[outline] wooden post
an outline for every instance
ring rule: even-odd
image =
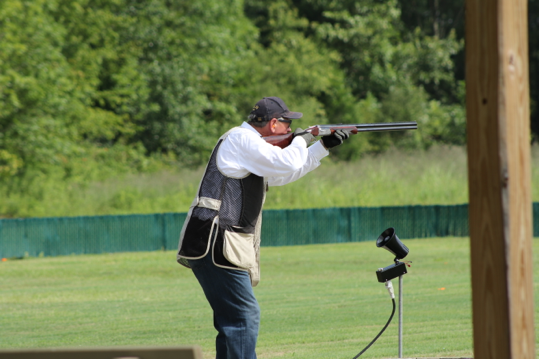
[[[532,272],[532,205],[531,198],[528,47],[527,0],[466,0],[466,65],[469,201],[469,217],[471,248],[472,298],[474,337],[474,357],[479,359],[496,358],[535,359],[534,310]]]

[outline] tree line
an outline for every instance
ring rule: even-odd
[[[91,178],[90,168],[113,168],[117,171],[145,171],[155,160],[194,166],[204,163],[220,134],[245,120],[253,104],[263,96],[280,96],[292,109],[305,113],[298,125],[319,124],[417,121],[421,131],[367,134],[359,136],[333,154],[343,160],[352,160],[367,152],[381,152],[394,145],[404,148],[427,148],[436,143],[465,144],[464,23],[464,0],[441,2],[437,0],[229,0],[172,1],[168,0],[2,0],[0,4],[0,177],[3,181],[62,173],[61,178]],[[539,40],[530,34],[531,97],[538,95],[536,82]],[[539,1],[530,0],[530,30],[536,32],[539,25]],[[532,100],[532,129],[539,131],[538,115]]]

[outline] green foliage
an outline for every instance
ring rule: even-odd
[[[370,0],[326,3],[314,0],[292,1],[247,2],[247,12],[261,30],[261,42],[269,50],[292,39],[291,33],[301,32],[302,38],[315,45],[319,53],[327,53],[324,57],[332,61],[325,66],[327,76],[332,75],[337,65],[342,76],[334,76],[331,88],[321,87],[319,91],[310,91],[323,105],[329,123],[356,123],[371,119],[377,122],[391,122],[418,121],[422,133],[388,134],[369,135],[349,149],[339,148],[334,154],[342,159],[356,158],[366,151],[381,152],[393,145],[411,148],[425,148],[436,142],[462,144],[464,140],[464,112],[457,109],[463,105],[458,86],[453,79],[453,57],[462,47],[462,43],[456,40],[454,31],[444,39],[428,36],[418,29],[411,32],[404,32],[400,19],[401,12],[397,1],[379,2]],[[297,49],[287,49],[288,58],[296,56]],[[311,84],[310,89],[317,90],[316,84]],[[451,112],[446,116],[442,115],[443,111]],[[301,65],[310,64],[304,60]],[[295,39],[294,44],[302,44]]]
[[[401,40],[397,25],[400,14],[396,5],[396,1],[378,2],[369,0],[355,3],[343,2],[340,7],[323,12],[326,21],[315,28],[317,36],[339,51],[343,57],[342,66],[347,75],[348,82],[356,96],[363,99],[369,91],[377,96],[385,92],[398,78],[398,70],[392,62],[392,58],[398,50],[397,47]]]
[[[54,118],[66,114],[69,103],[65,101],[66,94],[72,89],[65,75],[67,65],[59,50],[63,29],[52,21],[48,15],[46,6],[53,6],[45,1],[28,2],[12,1],[3,1],[0,8],[0,32],[2,39],[0,45],[0,147],[4,152],[3,158],[11,169],[41,165],[58,161],[60,156],[73,154],[74,147],[69,140],[69,132],[64,124]],[[21,166],[13,165],[20,162]]]
[[[246,71],[253,84],[253,91],[249,96],[249,106],[262,96],[276,95],[284,98],[290,107],[304,113],[304,119],[294,122],[294,126],[305,127],[316,124],[333,123],[350,123],[355,121],[355,100],[347,87],[344,75],[338,68],[339,53],[328,48],[311,37],[305,36],[309,29],[309,21],[299,16],[297,9],[291,7],[287,1],[248,1],[246,5],[246,13],[255,23],[261,31],[260,42],[264,47],[258,47],[257,56],[251,67]]]
[[[256,30],[244,17],[241,2],[223,2],[207,0],[194,2],[130,1],[128,5],[130,15],[137,19],[126,35],[132,38],[142,49],[142,55],[138,58],[139,68],[147,77],[147,88],[149,92],[146,110],[142,112],[136,122],[140,129],[133,139],[143,143],[148,152],[172,152],[186,164],[198,164],[205,161],[216,140],[223,131],[241,120],[239,113],[247,109],[237,109],[234,90],[237,86],[244,62],[253,57],[250,48],[256,38]]]
[[[1,4],[0,25],[0,33],[4,34],[0,54],[0,73],[4,74],[0,79],[0,120],[1,131],[0,144],[7,166],[31,178],[38,173],[60,173],[69,178],[74,166],[81,166],[89,158],[102,163],[102,159],[116,162],[114,156],[109,157],[103,154],[122,152],[124,157],[141,158],[143,154],[137,146],[124,147],[121,140],[132,134],[134,129],[127,115],[118,110],[127,103],[120,83],[131,86],[131,78],[125,78],[125,73],[136,74],[134,70],[125,68],[123,59],[129,51],[129,44],[121,44],[115,30],[124,23],[122,19],[113,15],[107,5],[113,6],[115,2],[27,1],[7,0]],[[108,77],[115,77],[117,85],[108,86],[104,84]],[[105,69],[110,69],[110,74],[105,73]]]
[[[16,175],[19,169],[22,165],[22,161],[15,155],[5,150],[0,150],[0,178],[12,176]]]
[[[459,105],[441,105],[439,101],[431,100],[427,111],[429,120],[424,125],[429,136],[427,145],[430,146],[436,143],[440,144],[441,143],[462,145],[466,145],[466,132],[465,115],[463,107]]]
[[[435,143],[462,144],[464,140],[463,86],[454,80],[452,59],[463,47],[454,32],[447,30],[442,37],[419,28],[410,28],[409,17],[397,0],[382,2],[371,0],[332,2],[316,0],[269,0],[173,2],[162,0],[5,0],[0,3],[0,179],[6,188],[32,192],[29,186],[52,181],[65,181],[57,186],[81,186],[113,176],[165,168],[172,162],[195,167],[205,162],[217,138],[225,131],[245,119],[254,103],[263,96],[281,96],[293,110],[304,112],[304,118],[293,124],[299,127],[327,123],[394,122],[411,120],[420,123],[420,129],[414,132],[360,135],[350,146],[333,151],[333,157],[346,160],[356,159],[369,152],[380,153],[393,146],[408,148],[427,148]],[[6,214],[33,212],[10,210]]]

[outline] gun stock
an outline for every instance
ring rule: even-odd
[[[319,125],[311,126],[304,131],[309,132],[314,136],[324,136],[332,134],[337,130],[346,130],[353,134],[357,134],[359,132],[377,132],[394,131],[413,130],[417,129],[417,122],[403,122],[393,123],[388,123],[358,124]],[[294,137],[293,132],[288,134],[262,137],[266,142],[284,149],[285,148],[290,145]]]
[[[294,137],[294,133],[287,133],[289,134],[280,135],[268,136],[262,137],[265,141],[272,145],[277,146],[284,149],[285,148],[290,145]]]

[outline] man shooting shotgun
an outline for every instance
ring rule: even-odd
[[[359,132],[371,132],[392,131],[413,130],[417,129],[417,122],[399,122],[397,123],[385,123],[363,124],[346,124],[324,125],[317,125],[307,128],[304,132],[310,133],[314,136],[326,136],[334,134],[338,130],[347,132],[351,134],[356,134]],[[301,132],[296,132],[283,135],[276,135],[263,137],[264,140],[273,145],[283,148],[288,146],[296,135],[301,134]]]
[[[297,180],[320,166],[320,160],[329,154],[328,150],[342,144],[351,134],[360,131],[359,125],[346,125],[342,128],[314,126],[306,130],[298,128],[292,133],[290,127],[293,119],[302,118],[302,113],[289,111],[283,100],[277,97],[266,97],[256,103],[248,117],[248,121],[226,132],[217,142],[210,158],[195,198],[189,210],[181,232],[177,260],[181,264],[191,269],[199,282],[213,311],[213,324],[218,333],[216,340],[216,359],[256,359],[255,349],[260,321],[260,309],[252,288],[260,281],[260,241],[262,208],[268,187],[284,185]],[[281,135],[288,136],[286,146],[279,147],[266,142],[268,138],[277,139]],[[310,146],[317,135],[323,137]]]

